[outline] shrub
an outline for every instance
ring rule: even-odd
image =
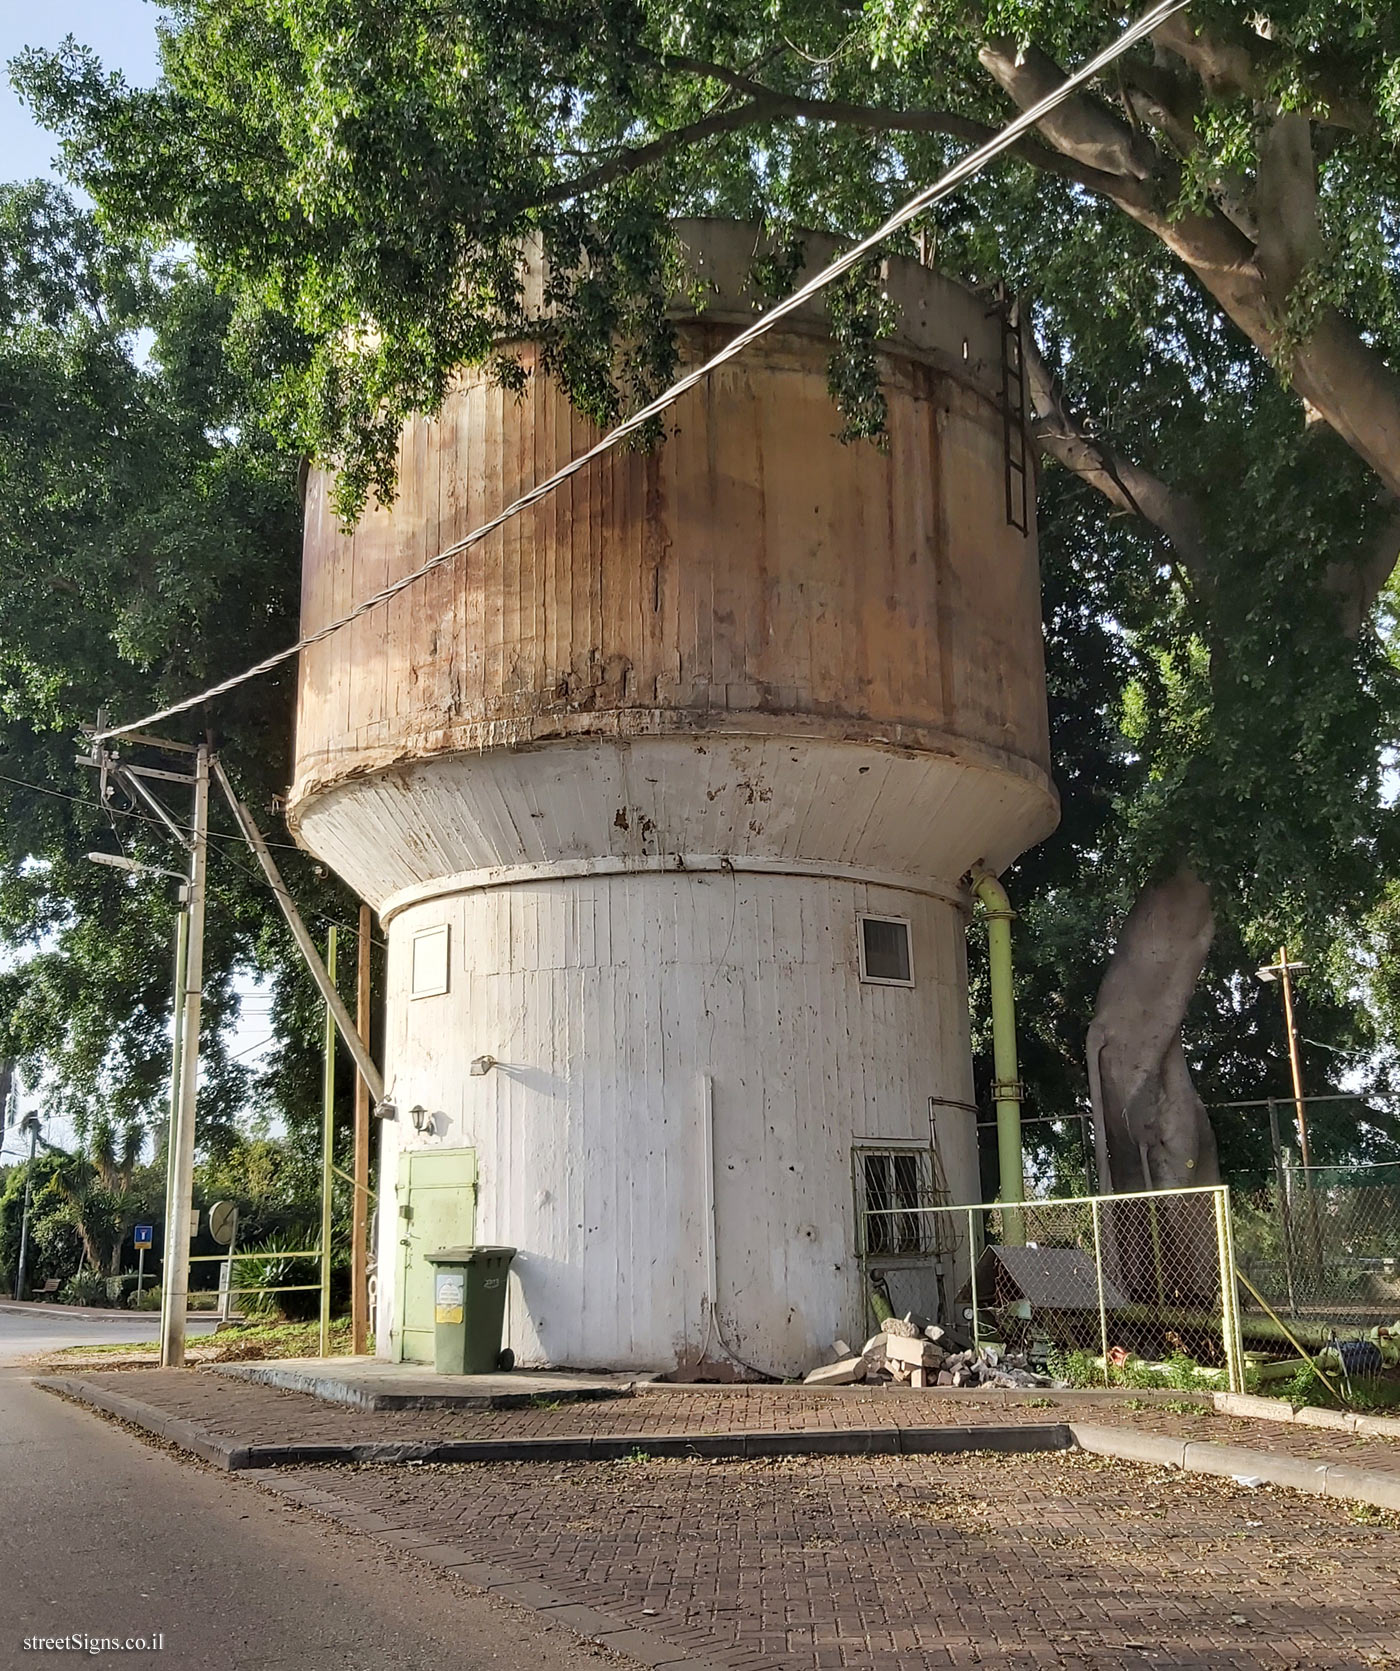
[[[295,1292],[262,1293],[250,1290],[316,1283],[319,1275],[317,1260],[290,1257],[291,1251],[306,1243],[272,1238],[260,1247],[248,1250],[234,1258],[235,1287],[245,1291],[236,1295],[238,1309],[246,1316],[256,1318],[286,1317],[292,1321],[315,1316],[320,1305],[316,1290],[303,1288]]]
[[[161,1304],[161,1287],[159,1283],[143,1288],[139,1295],[133,1294],[131,1302],[133,1309],[140,1311],[159,1311]]]
[[[60,1288],[57,1297],[61,1303],[80,1306],[99,1306],[105,1303],[107,1296],[107,1279],[98,1272],[84,1270],[73,1275]]]

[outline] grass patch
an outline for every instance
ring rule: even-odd
[[[320,1347],[319,1324],[258,1322],[231,1325],[210,1336],[189,1337],[188,1350],[200,1361],[238,1361],[319,1356]],[[50,1354],[55,1359],[86,1359],[95,1357],[158,1358],[159,1345],[148,1341],[139,1343],[108,1343],[67,1347]],[[330,1355],[349,1356],[351,1351],[351,1327],[348,1319],[332,1321],[329,1342]],[[367,1346],[373,1351],[372,1339]]]

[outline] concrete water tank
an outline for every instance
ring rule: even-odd
[[[389,940],[385,1080],[398,1117],[382,1124],[378,1347],[392,1356],[431,1357],[431,1298],[421,1269],[428,1239],[516,1246],[507,1337],[522,1364],[795,1372],[821,1360],[834,1336],[862,1336],[869,1260],[918,1272],[936,1251],[900,1218],[861,1247],[860,1206],[978,1198],[964,938],[969,866],[1000,868],[1054,827],[1035,539],[1009,522],[1001,323],[980,299],[911,261],[891,260],[887,282],[901,321],[879,358],[889,408],[887,448],[842,444],[827,387],[828,337],[820,304],[794,316],[674,407],[653,452],[615,452],[469,552],[302,656],[291,823],[299,839],[376,908]],[[589,444],[595,433],[542,374],[518,397],[469,372],[436,416],[404,425],[398,501],[342,533],[319,473],[307,485],[302,627],[309,632],[450,543]],[[680,231],[708,305],[676,313],[683,365],[703,359],[753,316],[753,228],[699,221]],[[825,261],[833,245],[811,237],[807,262]]]

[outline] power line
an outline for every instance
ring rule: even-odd
[[[64,800],[109,815],[143,822],[164,830],[165,826],[152,816],[133,810],[117,808],[23,780],[0,772],[0,781],[24,788],[36,793]],[[242,837],[234,833],[210,830],[211,838],[239,846],[243,845]],[[274,849],[298,852],[305,851],[294,844],[269,841],[268,845]]]
[[[894,233],[970,179],[1127,50],[1187,5],[1190,0],[1161,0],[1105,49],[981,146],[968,153],[934,183],[920,191],[875,230],[743,330],[721,350],[605,434],[599,441],[488,520],[417,568],[367,598],[343,616],[299,638],[294,644],[197,694],[125,724],[95,733],[95,743],[155,725],[226,693],[270,671],[381,606],[542,499],[673,405],[682,395],[736,357],[784,318],[860,263]]]
[[[164,826],[152,816],[135,811],[116,808],[23,780],[8,774],[0,773],[0,782],[8,783],[42,795],[63,800],[107,815],[146,823],[164,831]],[[264,881],[259,871],[236,851],[244,848],[243,838],[235,834],[211,829],[208,833],[210,839],[230,844],[223,856],[260,884]],[[339,928],[349,934],[358,934],[358,926],[313,909],[303,913],[324,926]],[[294,844],[269,841],[268,846],[279,850],[304,852]],[[388,950],[385,942],[372,936],[371,944],[381,950]]]

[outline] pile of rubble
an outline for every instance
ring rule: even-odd
[[[844,1340],[833,1343],[834,1361],[813,1370],[805,1378],[805,1384],[835,1386],[862,1383],[898,1383],[920,1388],[939,1386],[962,1388],[989,1386],[1024,1388],[1047,1387],[1063,1384],[1030,1369],[1025,1356],[988,1343],[977,1349],[958,1340],[936,1324],[918,1325],[911,1314],[902,1319],[890,1318],[857,1355]]]

